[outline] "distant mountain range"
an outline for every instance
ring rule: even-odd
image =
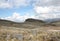
[[[59,22],[60,20],[60,18],[54,18],[52,19],[48,19],[45,21],[50,23],[51,22]]]

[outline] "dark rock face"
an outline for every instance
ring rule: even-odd
[[[26,19],[25,23],[26,22],[35,22],[46,23],[42,20],[40,20],[29,18],[31,19]]]

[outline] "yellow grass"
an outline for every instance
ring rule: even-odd
[[[6,28],[2,27],[0,29],[0,41],[60,41],[60,30],[51,29],[45,30],[43,28],[37,29],[30,29],[18,28],[13,27],[12,29],[12,27],[8,28],[4,27]]]

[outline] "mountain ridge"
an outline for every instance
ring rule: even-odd
[[[40,20],[29,18],[30,19],[26,19],[25,22],[21,23],[19,21],[19,23],[8,20],[4,20],[0,19],[0,26],[9,26],[12,27],[10,26],[14,27],[25,28],[34,28],[44,26],[42,27],[49,26],[60,26],[60,22],[59,24],[60,21],[47,23],[45,21],[41,20]]]

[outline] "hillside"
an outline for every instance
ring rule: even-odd
[[[3,26],[8,26],[13,27],[26,28],[34,28],[45,25],[45,22],[41,20],[32,19],[30,18],[31,19],[26,19],[26,21],[22,23],[12,22],[14,21],[4,20],[0,19],[0,25]]]
[[[14,22],[9,20],[6,20],[0,19],[0,26],[15,26],[16,24],[16,26],[21,23]]]
[[[54,26],[55,28],[55,26],[59,27],[60,25],[60,21],[55,21],[48,23],[44,21],[35,19],[29,18],[31,19],[26,19],[26,21],[21,23],[11,21],[7,20],[4,20],[0,19],[0,26],[7,26],[12,27],[25,28],[37,28],[49,26]]]
[[[55,26],[60,27],[60,20],[56,21],[53,21],[49,23],[51,26]]]

